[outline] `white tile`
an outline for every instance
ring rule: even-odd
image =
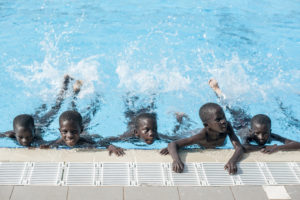
[[[278,199],[282,200],[287,199],[291,199],[291,198],[287,192],[284,186],[263,186],[263,188],[265,191],[269,199],[274,199],[278,200]]]

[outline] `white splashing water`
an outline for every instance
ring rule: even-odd
[[[78,62],[71,61],[71,56],[68,51],[60,49],[60,42],[65,40],[75,31],[64,31],[58,34],[57,35],[53,28],[45,34],[44,40],[40,42],[41,50],[46,53],[42,62],[35,61],[31,64],[27,65],[13,65],[8,68],[8,72],[17,80],[21,81],[25,85],[25,89],[24,93],[29,96],[38,94],[43,100],[50,99],[57,94],[61,87],[64,75],[68,74],[76,80],[80,80],[84,83],[78,97],[81,98],[89,94],[94,93],[96,84],[100,84],[102,83],[99,76],[100,72],[100,64],[98,61],[99,56],[95,55],[82,59]]]
[[[119,87],[124,88],[129,91],[136,91],[140,93],[159,93],[175,91],[186,90],[190,87],[191,79],[188,75],[184,75],[184,73],[177,64],[165,57],[160,58],[156,64],[151,61],[151,58],[147,58],[148,60],[137,61],[135,58],[136,54],[142,53],[139,51],[138,42],[134,42],[124,51],[124,55],[122,54],[119,55],[120,58],[117,64],[116,72],[118,76],[119,80]]]
[[[127,90],[132,91],[134,90],[142,93],[155,92],[167,92],[181,90],[187,90],[191,82],[190,77],[182,75],[178,68],[174,67],[175,68],[167,68],[165,61],[163,59],[161,65],[157,65],[153,66],[153,69],[140,69],[137,67],[129,67],[130,64],[123,61],[119,61],[116,71],[120,80],[119,87],[125,87]]]
[[[71,63],[65,68],[59,68],[51,63],[46,59],[41,63],[35,62],[31,65],[23,66],[11,66],[8,71],[14,76],[16,80],[20,80],[25,84],[26,88],[31,88],[31,90],[39,91],[38,93],[43,99],[47,99],[53,95],[55,95],[60,88],[62,83],[63,75],[68,74],[75,79],[84,81],[78,98],[82,98],[86,95],[93,93],[95,90],[95,84],[101,84],[101,82],[98,73],[98,69],[100,68],[100,64],[97,60],[97,56],[93,56],[83,59],[77,63]],[[26,94],[31,95],[30,92]]]

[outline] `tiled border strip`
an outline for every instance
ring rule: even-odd
[[[185,168],[183,173],[173,173],[171,163],[143,163],[127,162],[113,163],[91,162],[82,162],[80,163],[72,162],[0,162],[0,185],[41,185],[64,186],[158,186],[223,186],[246,185],[300,185],[300,163],[292,162],[244,162],[238,164],[238,174],[234,175],[229,175],[224,169],[224,163],[202,162],[195,162],[185,163]]]

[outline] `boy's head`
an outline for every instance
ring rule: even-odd
[[[204,127],[210,128],[209,129],[217,132],[222,133],[227,131],[227,121],[223,110],[218,104],[214,103],[206,103],[201,107],[199,111],[199,115],[203,123]]]
[[[135,117],[134,126],[134,132],[135,136],[140,138],[144,140],[147,144],[152,144],[157,138],[158,134],[157,133],[157,126],[156,115],[153,113],[141,113]]]
[[[59,118],[59,126],[60,126],[59,130],[61,134],[61,136],[66,145],[71,147],[77,144],[78,140],[80,139],[80,135],[83,130],[82,121],[82,116],[76,111],[66,111],[62,113]]]
[[[32,116],[26,114],[22,114],[15,117],[13,121],[13,127],[15,134],[16,139],[19,143],[20,145],[25,146],[30,146],[34,136],[35,128],[34,124],[34,120]]]
[[[270,118],[266,115],[262,114],[257,114],[259,115],[255,115],[251,120],[251,127],[250,131],[253,138],[259,145],[264,145],[268,140],[270,136],[271,132],[271,122]]]

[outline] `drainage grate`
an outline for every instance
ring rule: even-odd
[[[130,163],[102,163],[103,167],[103,168],[100,178],[101,176],[101,185],[115,185],[126,186],[133,185],[133,184],[130,180],[129,173],[129,169]]]
[[[69,163],[71,162],[67,163],[64,169],[63,184],[68,186],[71,185],[97,185],[96,183],[96,179],[97,167],[98,163]]]
[[[0,184],[3,185],[20,185],[24,184],[23,181],[23,180],[26,175],[27,171],[28,163],[20,162],[0,162]]]
[[[292,170],[289,163],[270,163],[266,163],[266,164],[276,184],[299,184],[299,182],[294,171],[292,171]]]
[[[299,182],[300,182],[300,163],[293,163],[293,169],[296,175]]]
[[[63,164],[62,162],[58,163],[53,163],[43,162],[41,163],[30,163],[30,165],[28,171],[26,180],[27,184],[32,185],[60,185],[62,176]]]
[[[166,180],[166,176],[165,178],[163,171],[162,163],[136,163],[136,169],[137,185],[155,185],[159,186],[163,185],[167,185],[165,181]]]
[[[231,177],[225,169],[224,171],[224,163],[203,163],[203,168],[206,175],[206,177],[208,185],[218,186],[229,185],[234,185],[234,181],[232,175]]]
[[[65,163],[59,162],[55,163],[49,162],[0,162],[0,185],[60,185],[69,186],[73,185],[92,186],[141,186],[145,185],[154,186],[206,186],[243,185],[261,185],[300,184],[300,163],[292,162],[268,162],[238,163],[238,175],[230,176],[224,168],[224,163],[185,163],[185,170],[181,173],[173,173],[171,163],[133,163],[129,162],[119,163],[100,163],[96,162],[80,163],[75,163],[71,162]]]
[[[263,173],[258,164],[259,163],[239,163],[238,166],[238,176],[240,177],[241,183],[241,184],[246,185],[263,185],[267,184],[266,178],[265,177]]]
[[[180,185],[185,186],[197,186],[201,185],[197,172],[197,169],[196,164],[192,163],[186,163],[184,169],[185,170],[181,173],[175,173],[172,169],[172,167],[170,167],[171,174],[171,178],[173,183],[173,185],[178,186]]]

